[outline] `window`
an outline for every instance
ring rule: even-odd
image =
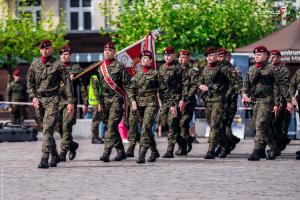
[[[67,15],[69,27],[69,30],[73,31],[92,30],[93,26],[92,19],[92,8],[91,10],[92,1],[90,0],[68,0],[67,3]]]
[[[18,1],[17,2],[18,8],[18,12],[16,13],[24,13],[31,14],[34,22],[37,23],[41,20],[41,0],[20,0]]]

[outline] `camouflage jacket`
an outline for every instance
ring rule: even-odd
[[[290,79],[290,75],[289,71],[286,66],[285,66],[281,64],[279,67],[275,67],[275,65],[273,69],[275,75],[278,88],[279,96],[284,98],[285,100],[289,100],[290,98],[289,87]]]
[[[264,63],[264,65],[260,68],[258,68],[254,65],[250,66],[245,78],[242,91],[243,94],[247,94],[248,97],[251,97],[255,99],[263,99],[269,102],[275,102],[275,105],[279,105],[279,101],[278,96],[279,96],[278,89],[276,81],[276,78],[273,70],[274,66],[272,64],[268,63]]]
[[[208,86],[209,89],[204,96],[204,101],[206,102],[223,101],[227,101],[228,95],[228,91],[230,91],[232,86],[231,85],[231,74],[229,68],[225,65],[218,63],[215,67],[211,68],[212,67],[207,66],[203,69],[202,73],[199,79],[199,84],[201,85],[202,84]]]
[[[160,97],[162,101],[162,104],[168,107],[173,106],[177,106],[182,97],[182,84],[183,86],[182,77],[182,71],[178,65],[176,64],[169,66],[165,64],[160,67],[159,74],[159,82],[160,90],[161,92]]]
[[[85,105],[89,105],[88,104],[87,87],[83,80],[80,77],[79,79],[73,80],[72,83],[74,91],[74,100],[76,105],[78,103],[78,99],[80,99],[80,93],[83,101],[84,106]],[[70,77],[70,75],[74,74],[75,76],[81,72],[82,70],[79,65],[73,64],[70,65],[65,67],[66,74],[67,73]],[[62,102],[65,104],[67,104],[67,100],[66,89],[63,81],[61,81],[59,92],[60,102]],[[79,86],[80,90],[80,92],[77,91],[77,87]]]
[[[134,101],[133,100],[137,101],[138,106],[156,105],[158,105],[158,96],[157,96],[159,92],[159,74],[157,70],[151,69],[146,73],[145,73],[141,71],[137,72],[137,73],[132,80],[130,86],[128,90],[128,97],[130,102]]]
[[[116,60],[113,60],[112,62],[107,68],[110,78],[115,82],[117,86],[126,91],[128,88],[130,84],[131,80],[130,76],[126,70],[123,64]],[[119,102],[124,103],[124,99],[117,93],[107,84],[101,71],[100,66],[98,69],[99,77],[99,79],[102,91],[100,95],[96,95],[100,104],[104,105],[105,102],[115,102],[115,101]]]
[[[298,101],[300,98],[300,93],[299,95],[300,89],[300,69],[298,69],[292,77],[289,85],[289,94],[290,98],[294,97],[296,95],[296,91],[298,91],[298,96],[297,94]],[[292,99],[288,99],[289,103],[291,100]]]
[[[72,84],[69,77],[65,71],[63,64],[60,60],[56,60],[52,56],[46,64],[42,64],[41,59],[39,58],[33,61],[31,64],[27,74],[27,91],[31,99],[34,97],[41,97],[58,96],[58,93],[61,81],[63,81],[65,85],[66,94],[68,103],[74,103],[73,94],[73,89]]]
[[[20,81],[14,82],[16,81],[13,81],[9,83],[7,87],[7,99],[8,101],[19,102],[26,102],[27,100],[26,85]]]

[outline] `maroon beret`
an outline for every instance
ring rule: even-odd
[[[65,45],[63,46],[62,46],[59,52],[61,54],[67,52],[69,52],[71,55],[71,49],[69,45]]]
[[[111,49],[115,49],[115,44],[112,42],[108,42],[104,44],[104,49],[107,48]]]
[[[276,50],[272,50],[271,49],[270,54],[273,55],[281,56],[281,55],[280,51]]]
[[[218,49],[213,47],[211,47],[206,50],[204,55],[207,56],[214,53],[218,52]]]
[[[181,55],[185,55],[190,56],[190,52],[187,50],[180,50],[179,53],[179,57]]]
[[[219,48],[218,51],[218,55],[229,55],[229,52],[224,48]]]
[[[51,47],[52,45],[52,41],[47,39],[43,40],[42,40],[39,46],[40,49],[48,47]]]
[[[16,68],[13,73],[14,76],[20,76],[21,72],[21,69],[20,68]]]
[[[170,47],[166,47],[164,51],[164,54],[174,54],[175,52],[175,50],[173,46],[168,46]]]
[[[143,50],[140,55],[140,58],[144,56],[148,56],[151,60],[152,58],[152,52],[147,50]]]
[[[268,51],[266,47],[264,46],[256,46],[258,47],[254,48],[253,53],[264,53],[264,52],[268,53]]]

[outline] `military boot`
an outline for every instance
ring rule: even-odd
[[[296,154],[296,160],[300,160],[300,154]]]
[[[221,151],[220,150],[219,158],[226,158],[227,156],[226,148],[224,147],[220,147]]]
[[[93,144],[103,144],[104,143],[103,139],[99,138],[100,137],[93,136],[91,142]]]
[[[134,152],[135,146],[129,146],[126,153],[127,157],[134,157]]]
[[[101,161],[105,162],[109,162],[110,161],[109,157],[111,153],[111,149],[104,149],[104,151],[101,157],[100,158]]]
[[[76,156],[76,150],[78,149],[79,145],[77,142],[72,141],[70,145],[69,158],[71,160],[73,160]]]
[[[233,135],[233,137],[231,143],[231,151],[235,149],[237,143],[238,144],[240,142],[240,138],[237,137]]]
[[[219,145],[215,151],[215,155],[214,153],[215,157],[218,157],[221,152],[221,147]]]
[[[268,151],[267,152],[266,156],[267,160],[275,160],[277,156],[278,157],[280,155],[280,151],[274,148],[273,148]]]
[[[59,158],[60,160],[60,162],[66,162],[66,153],[64,152],[60,152]]]
[[[144,146],[141,146],[139,152],[139,156],[136,162],[140,164],[146,163],[145,162],[145,158],[147,150]]]
[[[179,156],[180,155],[182,150],[180,145],[178,145],[178,148],[176,152],[175,150],[175,155]]]
[[[56,152],[58,151],[56,151],[52,153],[51,156],[50,162],[49,166],[51,167],[55,167],[58,165],[56,164],[60,162],[60,157],[58,153]]]
[[[43,169],[49,168],[48,159],[50,158],[41,158],[41,162],[39,163],[38,168],[45,168]]]
[[[148,157],[148,162],[155,162],[158,157],[159,159],[160,155],[156,147],[157,146],[149,148],[151,149],[151,154],[149,158]]]
[[[192,149],[192,144],[195,138],[196,137],[188,136],[187,147],[187,152],[189,153]]]
[[[126,159],[127,157],[126,153],[125,153],[124,149],[120,149],[120,151],[118,148],[117,153],[117,154],[115,158],[114,157],[114,161],[121,161]]]
[[[296,155],[300,155],[300,151],[298,151],[297,150]]]
[[[204,159],[214,159],[215,157],[215,153],[214,149],[208,149],[207,153],[205,154]]]
[[[179,151],[177,155],[180,156],[187,155],[188,151],[187,153],[187,141],[183,140],[182,140],[180,149],[181,149],[180,153]]]
[[[251,161],[259,161],[260,159],[260,154],[261,150],[259,149],[254,149],[252,153],[248,156],[248,160]]]
[[[167,151],[163,156],[163,158],[174,158],[173,152],[174,150],[174,144],[170,144],[172,145],[168,145]]]

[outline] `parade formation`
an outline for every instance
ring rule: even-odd
[[[257,161],[263,158],[273,160],[277,158],[290,142],[287,133],[290,120],[298,101],[295,96],[300,87],[300,69],[291,78],[288,70],[280,60],[281,54],[276,50],[269,50],[263,46],[259,46],[254,49],[255,59],[254,65],[250,66],[244,81],[241,74],[230,61],[231,57],[230,52],[223,48],[208,48],[205,52],[206,63],[202,71],[198,66],[192,66],[190,62],[191,53],[187,50],[181,50],[177,53],[172,46],[165,47],[164,56],[165,63],[157,69],[152,65],[155,53],[144,49],[140,55],[141,68],[132,78],[128,73],[125,66],[115,58],[116,52],[116,47],[114,43],[108,41],[104,46],[104,60],[97,63],[97,74],[92,76],[91,82],[95,99],[93,102],[94,112],[92,127],[93,136],[92,143],[104,143],[104,150],[99,159],[104,162],[109,162],[111,153],[114,147],[118,153],[113,161],[120,161],[134,156],[135,147],[139,145],[136,163],[155,162],[160,156],[152,129],[154,123],[158,117],[158,123],[168,131],[168,144],[162,158],[174,158],[174,154],[180,156],[186,156],[191,151],[193,138],[189,133],[189,127],[192,120],[196,105],[196,98],[201,98],[205,103],[205,111],[208,124],[210,128],[207,151],[203,158],[210,159],[217,157],[225,159],[241,140],[233,134],[232,123],[237,110],[238,97],[241,97],[244,106],[253,110],[253,125],[256,133],[253,150],[248,157],[248,161]],[[87,112],[89,104],[87,84],[78,75],[84,71],[79,65],[71,63],[71,47],[67,45],[60,48],[60,59],[56,60],[53,56],[53,49],[51,40],[43,40],[39,46],[41,57],[31,63],[27,76],[27,91],[35,110],[35,119],[43,134],[43,139],[41,160],[38,167],[43,168],[56,167],[58,163],[67,161],[66,156],[69,152],[69,160],[74,160],[79,144],[72,139],[72,127],[76,122],[75,114],[78,98],[82,98],[84,102],[83,113]],[[118,125],[123,118],[127,122],[129,130],[128,138],[129,142],[128,149],[124,148],[118,129]],[[104,141],[100,140],[98,127],[101,120],[107,126]],[[61,137],[60,151],[58,153],[54,136],[56,127]],[[10,89],[18,87],[17,82],[10,84]],[[150,157],[145,159],[148,148],[151,152]],[[80,94],[74,90],[78,84],[80,89]],[[174,153],[176,143],[179,147]],[[18,71],[13,74],[18,76]],[[22,113],[21,107],[18,112]]]

